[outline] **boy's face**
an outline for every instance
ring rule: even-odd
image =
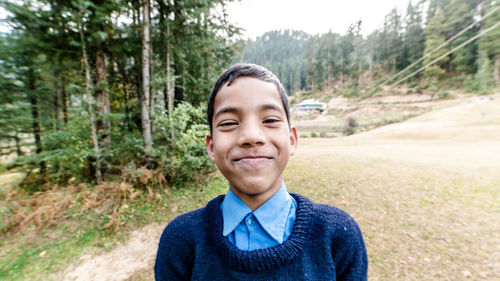
[[[272,196],[281,186],[282,174],[290,156],[295,152],[297,145],[297,136],[295,128],[290,129],[277,87],[274,84],[250,77],[243,77],[236,79],[230,86],[224,85],[216,96],[214,104],[213,127],[212,136],[208,135],[206,139],[207,151],[209,156],[229,182],[232,190],[239,198],[251,208],[259,206]]]

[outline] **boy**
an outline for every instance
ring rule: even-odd
[[[297,132],[290,124],[289,109],[285,90],[277,78],[265,68],[250,64],[238,64],[226,70],[217,81],[210,94],[207,115],[211,133],[206,138],[207,154],[229,182],[229,192],[212,200],[205,207],[180,216],[167,225],[160,240],[155,267],[155,280],[367,280],[367,254],[361,233],[355,221],[346,213],[334,207],[313,203],[300,195],[288,193],[282,179],[282,174],[290,156],[294,154],[297,147]]]

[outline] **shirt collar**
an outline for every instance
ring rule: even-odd
[[[261,225],[269,235],[279,243],[283,243],[283,239],[285,228],[288,218],[292,202],[291,195],[287,191],[286,187],[284,183],[282,183],[281,187],[276,193],[254,212],[255,216]]]
[[[222,203],[223,221],[223,235],[226,236],[235,230],[235,229],[239,224],[246,216],[248,214],[252,212],[250,208],[233,193],[230,188],[229,188]]]
[[[285,184],[283,182],[281,186],[275,194],[256,210],[253,213],[261,226],[271,237],[281,244],[283,243],[283,239],[286,223],[288,219],[290,209],[292,202],[291,196],[287,191]],[[252,212],[244,203],[229,189],[222,203],[223,221],[223,235],[226,236],[230,234],[248,214]]]

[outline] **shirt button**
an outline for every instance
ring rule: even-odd
[[[247,221],[249,225],[252,225],[253,221],[250,217],[248,220],[249,221]]]

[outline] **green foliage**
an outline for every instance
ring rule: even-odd
[[[311,137],[314,138],[318,137],[318,134],[317,133],[313,131],[312,133],[311,131]]]
[[[441,45],[446,41],[446,32],[448,28],[445,13],[438,7],[435,12],[433,16],[429,19],[425,30],[426,34],[425,50],[424,53],[429,53]],[[425,75],[430,78],[441,78],[445,71],[445,66],[449,59],[449,57],[444,57],[433,65],[426,68],[425,71]],[[445,47],[440,49],[429,56],[424,60],[424,64],[430,63],[441,56],[446,53],[449,49]]]
[[[170,120],[168,114],[161,114],[156,117],[155,122],[156,126],[154,138],[155,145],[151,154],[156,163],[157,167],[164,173],[167,181],[175,185],[183,185],[192,180],[199,180],[214,170],[214,166],[206,154],[205,141],[205,137],[209,132],[209,128],[205,121],[205,114],[206,106],[202,104],[201,106],[196,107],[188,103],[181,103],[175,109],[172,117],[172,121],[174,125],[175,141],[170,139],[171,132],[170,125]]]
[[[442,91],[444,92],[439,92],[438,94],[438,98],[441,99],[451,99],[456,98],[454,97],[456,96],[451,93],[447,91]]]
[[[482,50],[479,54],[478,65],[478,71],[476,75],[476,80],[477,86],[479,93],[481,93],[486,94],[493,86],[493,76],[490,74],[493,73],[489,58],[488,57],[486,52]]]

